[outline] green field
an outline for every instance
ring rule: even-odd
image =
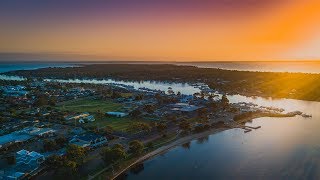
[[[85,112],[94,113],[98,111],[104,112],[113,111],[117,111],[121,109],[122,105],[118,103],[115,103],[110,100],[104,100],[84,99],[78,99],[80,100],[76,100],[65,102],[59,105],[57,108],[58,109],[62,111],[79,112]]]
[[[84,124],[84,126],[90,126],[102,128],[107,126],[111,126],[112,127],[114,131],[121,131],[125,132],[132,122],[140,122],[137,120],[132,121],[130,117],[116,118],[118,117],[104,117],[101,119],[97,118],[97,112],[100,111],[103,113],[110,111],[121,111],[122,105],[123,104],[113,102],[110,100],[100,100],[90,99],[86,98],[88,99],[82,99],[74,100],[62,103],[57,106],[57,110],[58,109],[62,111],[76,112],[80,113],[84,112],[88,112],[94,115],[96,119],[95,122],[92,122]]]
[[[87,126],[96,126],[100,128],[107,127],[105,126],[110,126],[116,131],[121,131],[125,132],[126,130],[132,122],[130,119],[131,118],[121,118],[111,117],[107,117],[100,120],[96,120],[95,122],[84,124]]]

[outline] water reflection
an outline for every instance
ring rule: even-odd
[[[191,143],[189,142],[182,144],[182,147],[185,149],[190,149],[191,145]]]
[[[288,118],[259,118],[252,121],[249,125],[256,126],[262,126],[262,128],[245,134],[242,130],[238,129],[228,130],[217,134],[211,135],[207,141],[195,140],[173,149],[162,156],[158,156],[144,163],[144,171],[136,175],[129,173],[127,179],[240,179],[251,179],[255,178],[270,179],[320,179],[320,133],[319,129],[320,125],[320,103],[316,102],[304,101],[285,99],[270,99],[245,97],[236,95],[237,96],[230,96],[231,102],[252,102],[259,105],[281,107],[288,111],[299,110],[313,115],[312,118],[304,118],[300,116]]]
[[[101,80],[93,79],[71,79],[67,80],[57,79],[44,79],[47,81],[53,81],[65,83],[80,83],[101,84],[106,84],[123,85],[132,87],[137,90],[137,89],[142,88],[147,88],[153,90],[158,90],[162,91],[167,92],[169,87],[171,87],[174,93],[178,93],[179,92],[186,95],[192,95],[195,93],[201,92],[199,91],[201,90],[197,87],[192,86],[187,83],[174,83],[170,82],[152,81],[127,81],[108,79],[99,79]]]
[[[197,140],[197,144],[203,144],[209,141],[209,136],[205,136],[207,137],[198,138]]]
[[[138,174],[144,170],[144,164],[142,163],[138,163],[140,164],[137,164],[130,169],[130,173],[138,175],[136,174]]]

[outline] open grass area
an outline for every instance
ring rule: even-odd
[[[104,112],[111,111],[117,111],[121,109],[122,105],[118,103],[113,102],[110,100],[104,100],[86,99],[80,99],[78,100],[70,101],[63,103],[62,103],[56,108],[62,111],[79,112],[85,112],[94,113],[98,111]]]
[[[96,126],[100,128],[107,127],[105,126],[110,126],[112,127],[114,131],[119,131],[126,132],[127,129],[133,121],[128,117],[121,118],[113,117],[105,117],[107,118],[100,119],[96,119],[96,121],[94,122],[88,123],[84,125],[87,126]]]
[[[89,126],[102,128],[105,127],[110,126],[112,127],[114,131],[119,131],[126,132],[126,131],[130,125],[134,122],[149,122],[151,121],[143,120],[132,120],[131,117],[125,117],[121,118],[115,117],[106,117],[98,118],[97,116],[97,112],[99,111],[103,113],[110,111],[121,111],[122,105],[121,103],[116,103],[110,100],[98,100],[90,98],[84,98],[86,99],[82,99],[74,100],[62,103],[57,106],[57,109],[63,111],[78,112],[76,113],[88,112],[95,116],[96,121],[83,124],[83,126],[84,126],[90,127]]]
[[[135,122],[140,122],[149,123],[152,121],[146,120],[132,120],[131,117],[125,117],[121,118],[113,117],[105,117],[101,119],[96,119],[96,121],[85,124],[85,126],[93,126],[101,128],[105,127],[110,126],[112,127],[114,131],[118,131],[127,132],[128,127]]]

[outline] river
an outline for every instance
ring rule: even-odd
[[[262,128],[246,133],[241,129],[233,129],[211,135],[205,138],[191,141],[189,145],[181,146],[174,148],[163,154],[150,159],[144,162],[140,171],[130,171],[126,173],[129,180],[142,179],[233,179],[247,179],[251,178],[272,179],[320,179],[320,133],[319,129],[320,125],[320,103],[316,102],[288,99],[277,99],[257,97],[247,97],[239,95],[230,95],[228,97],[231,103],[243,102],[254,103],[260,106],[283,108],[285,112],[300,111],[312,115],[312,118],[304,118],[300,116],[288,118],[262,118],[254,119],[250,125],[255,126],[261,126]],[[116,81],[110,80],[57,80],[62,82],[106,84],[107,83],[123,84],[132,86],[136,89],[142,87],[166,91],[170,86],[174,92],[179,91],[184,94],[192,94],[201,90],[197,87],[188,84],[178,83],[171,83],[148,81],[136,82]]]
[[[237,95],[228,97],[233,102],[240,102],[238,101],[252,102],[260,105],[284,108],[286,111],[299,110],[312,115],[312,118],[304,118],[300,116],[289,118],[259,118],[254,120],[250,125],[255,126],[262,126],[262,128],[245,134],[242,129],[233,129],[211,135],[205,138],[191,141],[189,145],[180,146],[170,150],[170,151],[146,161],[140,170],[127,172],[127,179],[131,180],[140,179],[246,179],[320,179],[320,133],[319,129],[320,125],[320,103],[314,102],[284,99],[275,100],[260,98],[249,98]]]
[[[251,102],[263,106],[271,106],[279,108],[284,108],[287,112],[299,110],[307,114],[311,114],[313,118],[304,118],[300,116],[288,118],[262,118],[254,119],[251,125],[256,126],[262,126],[262,128],[245,133],[240,129],[232,129],[208,136],[208,137],[192,141],[187,145],[176,147],[167,152],[145,161],[139,170],[127,172],[127,179],[131,180],[140,179],[214,179],[320,179],[320,103],[316,102],[287,99],[267,99],[259,97],[247,97],[238,95],[228,96],[231,103],[242,102]],[[199,89],[188,84],[178,83],[168,83],[148,81],[140,82],[129,82],[109,80],[58,80],[62,82],[76,82],[104,84],[107,83],[118,83],[132,86],[136,89],[142,87],[166,91],[170,86],[175,92],[179,91],[184,94],[192,94],[199,91]]]

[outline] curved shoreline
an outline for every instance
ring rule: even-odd
[[[191,141],[195,139],[200,138],[218,133],[233,128],[222,128],[218,129],[214,129],[200,133],[194,134],[180,138],[169,144],[161,147],[153,151],[152,151],[141,157],[129,165],[118,172],[112,177],[109,179],[113,180],[122,174],[127,171],[133,166],[137,164],[160,154],[178,146]],[[91,179],[93,179],[99,176],[100,174],[90,178]]]

